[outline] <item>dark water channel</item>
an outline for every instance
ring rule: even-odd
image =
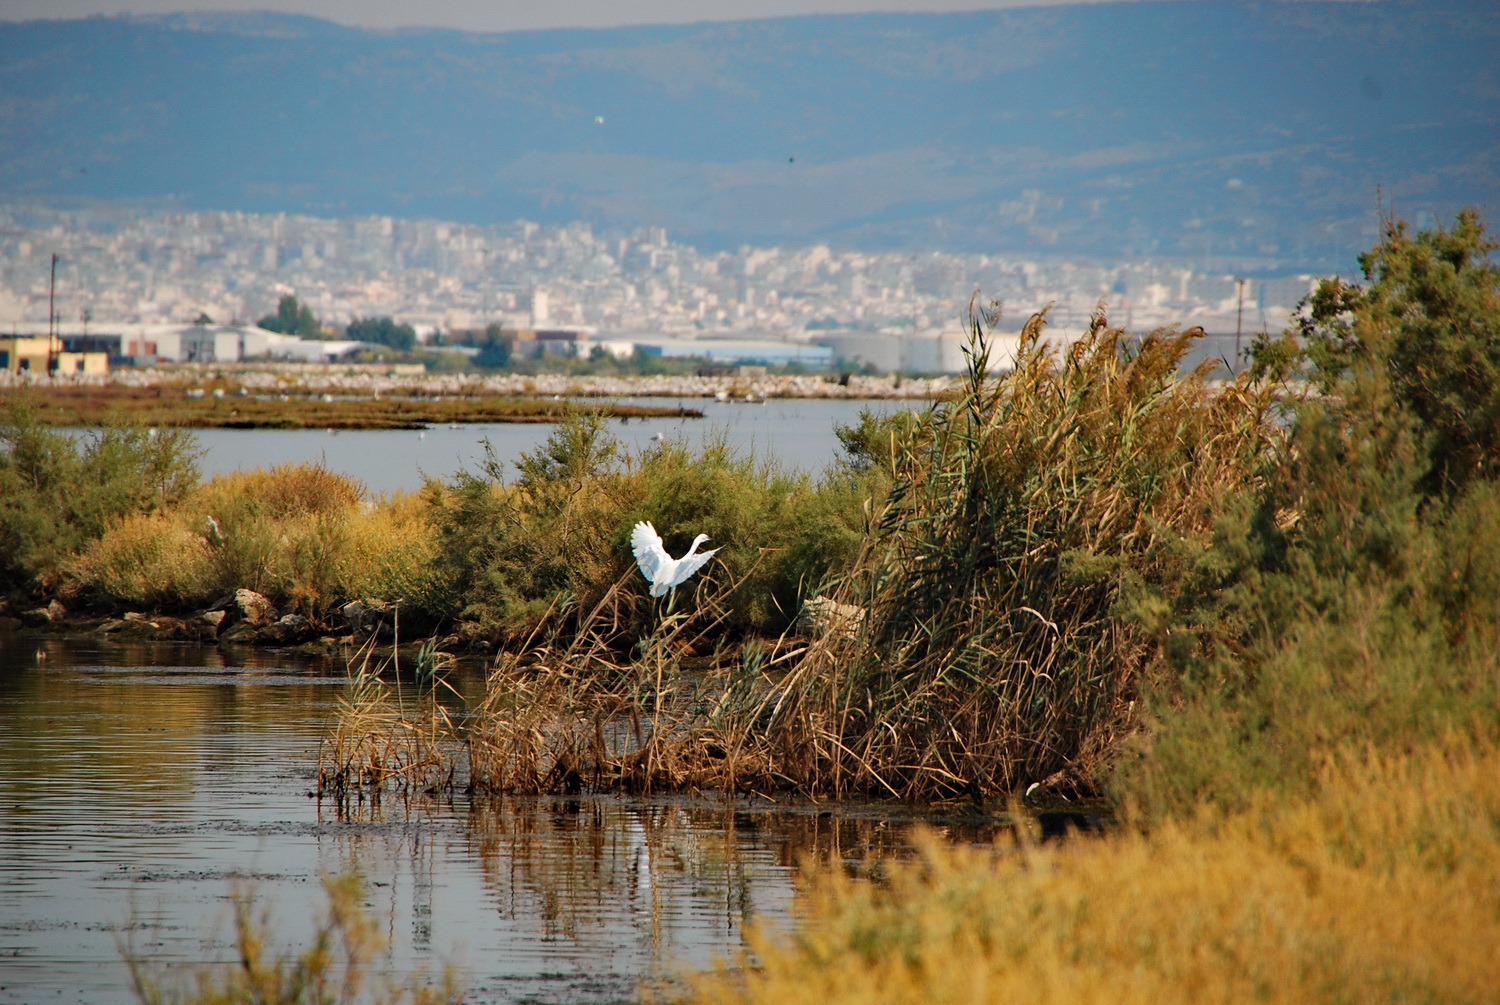
[[[250,891],[273,913],[278,944],[293,944],[307,936],[324,901],[318,877],[357,869],[369,883],[368,906],[384,927],[403,971],[453,961],[473,1001],[632,1001],[642,980],[660,980],[681,966],[702,967],[738,948],[748,916],[786,923],[799,861],[810,855],[851,862],[906,849],[911,830],[886,807],[791,808],[711,799],[591,797],[432,800],[410,805],[392,798],[343,812],[312,797],[319,741],[346,681],[344,664],[264,651],[234,652],[170,644],[0,637],[0,1003],[133,1001],[119,947],[126,942],[161,963],[225,960],[231,957],[230,893]],[[982,825],[960,836],[981,840],[991,835]],[[480,668],[468,668],[468,687],[478,683]]]

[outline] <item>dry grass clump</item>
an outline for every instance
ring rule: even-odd
[[[121,948],[131,975],[133,994],[142,1005],[235,1005],[242,1003],[275,1003],[281,1005],[441,1005],[461,1002],[464,996],[450,970],[436,986],[425,982],[421,973],[400,984],[389,976],[393,966],[389,943],[381,933],[381,924],[364,909],[365,886],[357,875],[347,874],[322,879],[328,905],[318,922],[310,945],[299,952],[291,949],[277,950],[270,943],[272,920],[246,893],[237,891],[233,897],[236,963],[191,968],[190,984],[166,985],[167,974],[145,961],[132,946]]]
[[[189,528],[179,515],[159,511],[130,514],[119,521],[88,549],[75,568],[75,575],[114,597],[142,606],[171,608],[199,598],[212,578],[213,555],[207,538]]]
[[[486,695],[466,733],[471,790],[533,793],[612,789],[640,792],[702,788],[739,789],[769,781],[766,759],[722,728],[726,708],[733,699],[733,650],[718,643],[730,613],[724,601],[734,588],[702,584],[686,604],[694,613],[667,613],[655,606],[656,627],[633,654],[622,657],[607,644],[607,627],[620,617],[612,608],[629,603],[623,583],[618,583],[566,641],[555,634],[499,656],[487,682]]]
[[[362,505],[349,515],[338,567],[336,593],[347,598],[403,599],[411,607],[421,609],[438,606],[430,599],[447,591],[447,585],[435,568],[434,560],[437,547],[428,502],[417,493],[395,493]]]
[[[1050,847],[954,848],[929,838],[918,861],[891,865],[879,887],[833,870],[813,874],[796,935],[753,935],[743,970],[723,970],[696,979],[691,1001],[795,1003],[1090,1002],[1488,1002],[1500,977],[1500,774],[1500,751],[1451,742],[1402,757],[1361,756],[1345,751],[1324,764],[1317,798],[1288,802],[1264,793],[1248,811],[1226,817],[1211,812],[1164,823],[1148,835],[1133,832]]]
[[[430,794],[452,788],[458,768],[458,724],[439,698],[439,689],[452,690],[439,674],[450,655],[436,652],[433,644],[424,645],[413,667],[419,683],[404,686],[395,662],[373,667],[373,638],[362,652],[357,664],[351,660],[351,677],[346,695],[340,695],[334,729],[319,747],[318,794],[338,800],[378,798],[388,787],[401,795]],[[381,677],[381,670],[390,671],[390,682]]]

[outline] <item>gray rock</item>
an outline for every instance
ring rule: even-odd
[[[227,613],[234,617],[235,621],[248,621],[258,625],[268,624],[277,620],[278,616],[275,607],[266,597],[252,590],[242,588],[236,590],[232,604]]]
[[[317,636],[317,629],[301,614],[292,613],[283,617],[273,624],[262,627],[254,631],[250,641],[260,645],[296,645]]]
[[[804,603],[803,609],[796,620],[795,627],[799,633],[813,638],[832,637],[852,640],[858,636],[866,615],[865,609],[856,605],[842,604],[822,594]]]
[[[218,623],[218,632],[221,640],[233,642],[245,641],[257,630],[278,620],[278,615],[274,607],[266,597],[252,590],[241,588],[231,597],[227,597],[215,604],[208,613],[222,610],[223,616]]]
[[[217,639],[220,644],[247,644],[254,641],[259,628],[247,621],[240,621],[219,632]]]
[[[340,612],[346,626],[355,634],[365,634],[380,630],[390,619],[391,607],[378,601],[353,601],[341,607]]]

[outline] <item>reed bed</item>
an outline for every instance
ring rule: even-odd
[[[805,788],[837,795],[856,792],[914,798],[1013,794],[1035,783],[1089,785],[1118,732],[1132,725],[1129,714],[1139,680],[1161,644],[1121,610],[1136,585],[1167,582],[1208,536],[1221,501],[1255,481],[1279,436],[1270,416],[1274,391],[1242,379],[1219,390],[1208,387],[1205,368],[1181,378],[1175,370],[1197,330],[1155,332],[1134,343],[1098,313],[1084,337],[1061,354],[1039,342],[1046,314],[1032,316],[1023,333],[1013,372],[990,380],[985,312],[973,311],[968,381],[961,397],[933,411],[891,454],[891,489],[854,567],[834,596],[865,613],[858,634],[833,635],[807,653],[774,688],[776,713],[765,729],[767,750],[794,752],[776,768]]]
[[[1132,584],[1166,582],[1207,537],[1223,499],[1253,482],[1276,443],[1272,391],[1242,380],[1215,392],[1200,371],[1181,378],[1175,369],[1196,332],[1157,332],[1133,343],[1099,314],[1082,340],[1061,355],[1041,342],[1045,314],[1029,320],[1013,372],[994,380],[989,373],[987,330],[994,315],[975,311],[966,392],[917,419],[887,426],[888,447],[866,450],[888,491],[866,502],[867,534],[851,565],[833,571],[830,609],[846,613],[836,628],[769,639],[725,631],[757,567],[744,565],[729,586],[702,580],[675,612],[647,608],[632,570],[567,617],[553,608],[525,643],[501,651],[465,736],[471,789],[500,792],[560,792],[583,788],[791,790],[815,797],[861,794],[902,798],[987,797],[1018,792],[1035,783],[1089,788],[1118,731],[1129,728],[1138,682],[1162,643],[1121,613]],[[529,498],[556,487],[553,521],[586,526],[598,520],[599,501],[579,502],[577,488],[532,477]],[[563,457],[596,457],[593,434],[583,427]]]
[[[742,645],[724,646],[721,633],[732,612],[727,602],[735,587],[700,584],[684,612],[673,613],[671,602],[650,604],[654,629],[632,652],[620,654],[608,644],[620,607],[629,605],[631,577],[616,583],[574,633],[557,634],[498,656],[466,737],[471,790],[493,793],[534,793],[613,789],[642,792],[711,788],[733,790],[767,785],[773,779],[765,758],[724,726],[736,719],[735,668],[748,650]]]

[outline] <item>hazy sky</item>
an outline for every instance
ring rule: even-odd
[[[501,31],[559,27],[598,27],[647,23],[680,23],[820,13],[849,13],[883,11],[939,12],[1045,6],[1084,2],[1125,2],[1129,0],[637,0],[633,3],[614,0],[341,0],[0,0],[0,20],[23,20],[128,13],[154,14],[190,10],[273,10],[311,15],[346,24],[375,28],[434,26],[486,31]]]

